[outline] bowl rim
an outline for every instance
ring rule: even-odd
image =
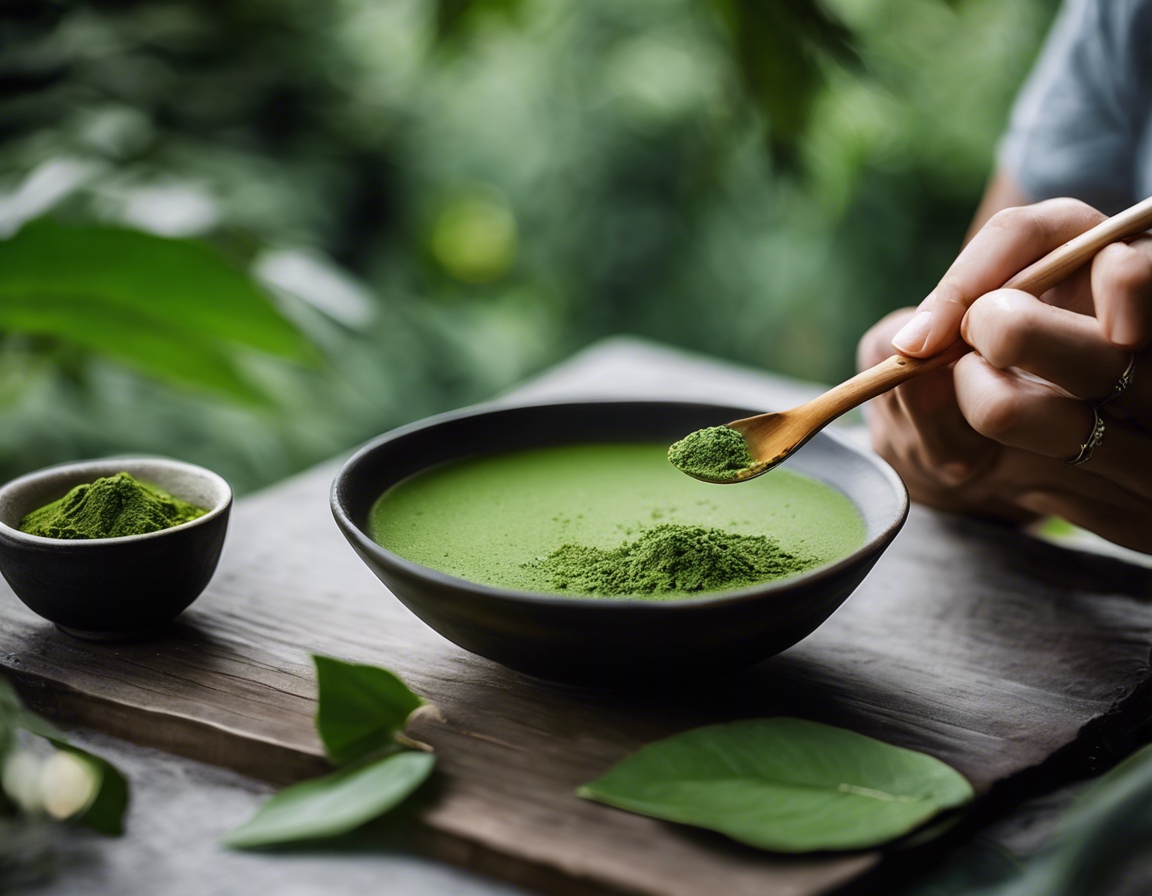
[[[183,471],[210,481],[222,490],[223,497],[203,515],[193,520],[153,532],[132,535],[93,539],[61,539],[29,534],[0,521],[0,536],[35,546],[85,550],[115,544],[122,544],[150,540],[205,524],[227,512],[235,498],[231,486],[221,475],[207,468],[181,460],[158,455],[119,455],[58,463],[27,473],[0,486],[0,497],[16,492],[52,475],[74,469],[78,472],[86,469],[117,464],[152,463]]]
[[[607,404],[696,405],[729,409],[731,405],[701,400],[684,401],[671,399],[597,398],[593,397],[519,403],[499,400],[470,406],[425,418],[389,431],[367,442],[342,464],[330,487],[330,506],[337,523],[347,536],[354,538],[357,546],[408,575],[430,580],[432,584],[466,591],[493,601],[550,606],[600,608],[607,610],[628,608],[632,612],[687,612],[701,607],[744,603],[788,591],[800,585],[835,575],[887,546],[903,526],[909,512],[909,496],[905,484],[893,468],[880,456],[862,449],[842,434],[826,430],[817,433],[812,439],[827,438],[871,463],[893,488],[897,498],[897,511],[879,533],[852,552],[832,562],[795,575],[739,589],[703,593],[664,601],[589,595],[560,595],[497,587],[460,578],[406,559],[373,541],[350,517],[339,499],[340,488],[357,464],[382,446],[416,432],[453,421],[500,411],[545,408],[572,405]]]

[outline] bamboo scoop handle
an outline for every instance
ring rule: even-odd
[[[1068,277],[1107,245],[1139,234],[1152,228],[1152,196],[1106,220],[1054,250],[1007,281],[1003,286],[1039,296]],[[896,354],[828,391],[812,403],[830,420],[912,378],[951,364],[972,349],[961,340],[936,355],[921,359]]]

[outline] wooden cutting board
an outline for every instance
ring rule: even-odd
[[[862,874],[881,860],[878,852],[796,858],[757,853],[712,836],[579,800],[573,791],[646,742],[702,723],[787,713],[838,724],[937,756],[962,771],[981,794],[1055,756],[1088,756],[1144,714],[1152,636],[1152,571],[1109,558],[1067,551],[991,525],[914,509],[905,529],[856,594],[814,635],[786,653],[750,671],[694,687],[647,693],[599,693],[560,688],[520,676],[458,648],[427,628],[394,599],[354,555],[331,521],[326,494],[338,465],[334,461],[238,503],[221,569],[207,592],[167,635],[149,642],[113,646],[76,641],[34,616],[4,586],[0,591],[0,664],[36,708],[60,718],[275,781],[291,781],[323,768],[313,724],[314,689],[309,651],[388,666],[441,708],[445,721],[423,720],[413,733],[434,745],[440,758],[437,782],[418,818],[417,840],[422,850],[539,889],[562,893],[626,893],[650,896],[755,896],[824,893]],[[811,388],[629,341],[614,341],[593,349],[510,397],[683,396],[784,407],[804,398]]]

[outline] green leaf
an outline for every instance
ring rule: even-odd
[[[0,243],[0,300],[78,299],[147,316],[183,330],[288,358],[304,359],[310,356],[309,344],[299,332],[283,318],[256,284],[208,244],[193,240],[166,238],[123,228],[99,226],[66,227],[45,219],[27,226],[11,239]]]
[[[36,735],[52,741],[62,741],[66,738],[55,726],[41,717],[21,707],[14,716],[16,726]]]
[[[11,743],[16,729],[23,729],[47,739],[63,739],[64,735],[50,723],[25,708],[11,683],[4,678],[0,678],[0,758],[4,755]]]
[[[80,347],[122,362],[145,374],[164,380],[219,393],[249,403],[266,401],[266,397],[245,379],[226,352],[197,334],[125,309],[110,307],[84,299],[49,298],[39,299],[13,299],[0,296],[0,330],[58,337]]]
[[[853,33],[818,0],[714,0],[731,29],[737,61],[748,92],[767,114],[773,148],[786,159],[795,144],[804,136],[818,93],[824,82],[824,66],[828,61],[855,67],[859,62]]]
[[[129,798],[128,782],[121,772],[106,760],[59,739],[49,738],[54,746],[73,755],[88,765],[97,777],[98,787],[92,800],[83,810],[72,816],[70,820],[84,825],[99,833],[110,836],[120,836],[124,831],[124,820]]]
[[[435,756],[413,751],[395,754],[362,766],[340,770],[330,775],[307,781],[289,788],[272,797],[259,809],[254,817],[225,836],[223,844],[235,848],[256,848],[332,837],[349,832],[399,805],[427,779],[435,764]]]
[[[54,337],[128,364],[151,376],[222,393],[245,402],[266,400],[235,366],[234,354],[237,348],[252,349],[288,359],[312,360],[315,356],[308,342],[277,310],[249,277],[229,264],[215,249],[199,241],[170,239],[117,227],[67,227],[42,219],[0,244],[0,330]]]
[[[410,714],[424,703],[399,678],[387,670],[373,666],[349,663],[322,656],[313,656],[317,671],[319,694],[316,727],[331,761],[338,765],[354,761],[382,749],[397,748],[396,736],[402,732]]]
[[[463,33],[470,30],[469,25],[486,15],[498,14],[507,18],[517,12],[523,5],[523,0],[437,0],[437,39],[442,42],[462,39]]]
[[[128,780],[111,763],[69,743],[61,731],[46,720],[24,708],[15,691],[7,680],[0,678],[0,757],[6,751],[13,728],[20,728],[47,740],[60,750],[68,752],[88,765],[98,783],[89,804],[69,819],[83,824],[102,834],[118,836],[124,832],[123,821],[129,798]]]
[[[874,846],[906,834],[940,812],[972,800],[973,791],[964,777],[937,759],[839,728],[793,718],[774,718],[703,727],[645,746],[598,780],[580,789],[579,795],[644,815],[715,830],[755,847],[784,852],[855,849]]]
[[[1148,843],[1152,837],[1152,749],[1152,745],[1142,748],[1086,788],[1065,812],[1053,841],[1045,851],[1027,862],[1024,874],[1017,879],[1008,879],[999,887],[980,892],[989,896],[1083,896],[1090,893],[1113,892],[1118,881],[1146,856]]]

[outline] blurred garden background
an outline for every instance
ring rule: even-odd
[[[233,0],[17,2],[0,5],[0,480],[49,463],[122,451],[170,454],[217,469],[241,491],[263,486],[403,422],[486,397],[607,334],[633,334],[802,377],[832,382],[851,373],[856,339],[883,312],[920,300],[954,256],[984,184],[1008,109],[1056,9],[1053,0]]]

